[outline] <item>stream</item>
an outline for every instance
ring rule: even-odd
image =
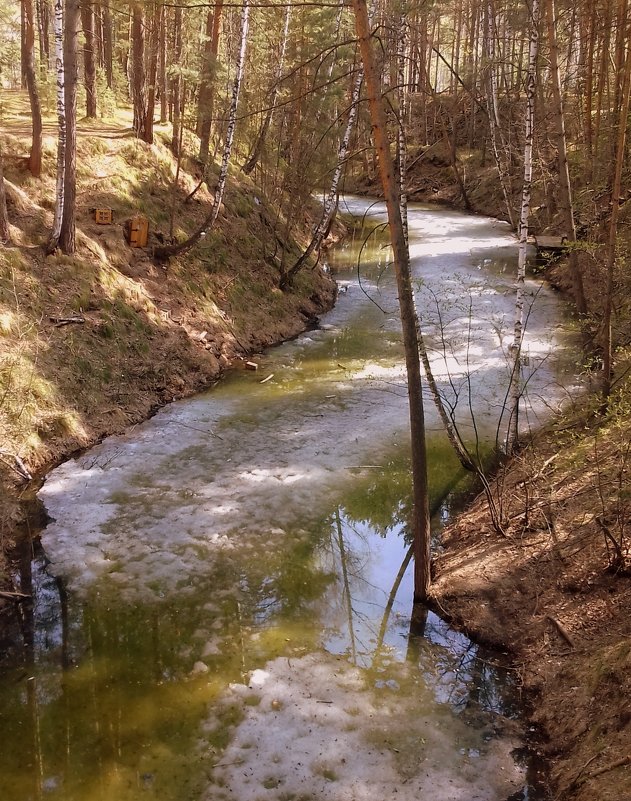
[[[24,605],[23,648],[7,652],[0,662],[0,799],[4,801],[198,801],[312,801],[329,800],[533,801],[537,797],[522,750],[518,695],[511,670],[431,612],[412,616],[412,575],[406,564],[410,502],[407,400],[394,277],[380,228],[384,208],[347,196],[341,210],[367,223],[328,258],[342,289],[336,307],[322,318],[320,327],[256,357],[257,372],[233,370],[209,392],[173,404],[125,434],[113,437],[51,472],[39,494],[51,519],[33,553],[29,548],[15,566],[15,585],[33,596],[33,605]],[[465,439],[482,454],[503,439],[517,249],[505,223],[411,203],[409,217],[412,260],[422,321],[440,384]],[[573,334],[560,299],[549,288],[529,279],[522,425],[536,427],[573,391]],[[426,407],[431,499],[436,530],[451,516],[466,483],[429,400]]]

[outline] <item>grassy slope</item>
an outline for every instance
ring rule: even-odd
[[[78,249],[75,256],[44,255],[40,246],[51,226],[54,194],[54,127],[49,121],[46,127],[44,178],[37,182],[25,172],[22,158],[28,151],[28,117],[22,94],[9,94],[2,134],[14,247],[0,249],[0,535],[8,536],[20,511],[15,500],[23,488],[12,459],[17,454],[34,474],[70,453],[148,416],[155,407],[208,385],[234,358],[299,333],[315,315],[332,305],[336,286],[320,269],[303,271],[291,293],[277,290],[278,270],[265,255],[275,250],[272,234],[273,210],[257,199],[254,183],[235,175],[229,183],[220,220],[201,246],[164,269],[154,263],[145,251],[130,249],[124,240],[122,222],[137,210],[149,216],[152,231],[168,232],[175,164],[165,143],[167,131],[158,129],[157,143],[150,147],[131,138],[124,119],[105,125],[82,122],[78,148]],[[197,181],[184,169],[176,195],[175,235],[183,236],[206,214],[213,197],[201,189],[191,203],[182,203]],[[90,209],[102,206],[114,208],[114,225],[98,226]],[[51,318],[81,316],[85,323],[57,326]]]

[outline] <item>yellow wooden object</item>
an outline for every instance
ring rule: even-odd
[[[147,246],[148,236],[149,222],[147,218],[141,215],[136,215],[130,219],[129,236],[129,243],[131,247],[136,247],[141,248]]]
[[[95,220],[97,224],[111,224],[113,220],[112,209],[108,208],[96,208],[95,211]]]

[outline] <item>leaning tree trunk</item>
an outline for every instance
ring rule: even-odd
[[[349,114],[345,131],[339,146],[336,169],[333,175],[330,187],[325,199],[322,215],[313,233],[308,246],[296,262],[281,277],[280,288],[285,289],[290,286],[294,278],[309,258],[320,246],[329,229],[337,207],[337,202],[339,182],[347,162],[350,146],[351,137],[357,115],[361,87],[363,80],[363,70],[360,69],[356,77],[352,93]]]
[[[79,0],[66,0],[65,6],[64,37],[64,96],[66,131],[66,137],[64,167],[63,208],[59,245],[64,254],[73,254],[76,248],[75,233],[76,177],[76,136],[78,65],[78,48]]]
[[[81,0],[81,15],[84,37],[83,57],[84,63],[84,80],[86,96],[86,116],[89,118],[96,118],[97,112],[96,74],[95,51],[94,12],[92,0]]]
[[[366,0],[353,0],[356,29],[360,45],[376,150],[378,155],[379,170],[387,208],[399,298],[408,386],[412,455],[413,503],[412,527],[415,559],[414,582],[414,601],[423,601],[427,599],[431,580],[430,571],[430,537],[424,414],[417,332],[418,323],[412,286],[409,254],[400,212],[398,188],[387,133],[387,125],[385,111],[371,43],[371,37]]]
[[[54,14],[53,18],[55,50],[57,98],[58,135],[57,160],[56,197],[52,232],[45,250],[51,254],[58,247],[61,230],[64,205],[65,189],[66,124],[64,73],[64,0],[54,0]]]
[[[263,148],[271,123],[275,107],[276,100],[280,89],[282,75],[284,67],[284,63],[291,13],[291,6],[287,5],[285,16],[283,35],[279,59],[275,73],[272,90],[269,93],[268,108],[262,125],[258,133],[252,150],[246,162],[241,170],[247,175],[251,174],[257,163]]]
[[[241,18],[240,47],[236,67],[236,73],[233,85],[228,124],[225,140],[223,156],[217,185],[211,210],[199,228],[186,240],[178,244],[154,249],[154,256],[159,260],[165,260],[188,251],[210,230],[216,221],[223,200],[234,139],[240,90],[243,78],[249,20],[249,0],[244,0]]]
[[[11,238],[6,201],[6,195],[3,171],[3,157],[0,145],[0,244],[6,245],[11,243]]]
[[[510,351],[512,363],[509,396],[510,412],[507,439],[507,452],[512,452],[517,448],[519,437],[519,405],[522,392],[521,372],[523,333],[523,317],[525,278],[527,254],[532,175],[532,159],[537,81],[537,65],[539,30],[539,0],[531,0],[530,40],[527,79],[524,156],[524,173],[519,231],[519,249],[515,309],[514,336]]]
[[[567,153],[567,145],[562,91],[558,58],[558,46],[555,28],[555,15],[554,0],[546,0],[546,16],[550,55],[550,68],[551,86],[554,103],[553,111],[555,124],[558,162],[560,200],[560,206],[564,222],[566,235],[570,244],[569,264],[573,283],[573,293],[578,312],[583,315],[587,312],[581,267],[579,262],[577,248],[572,244],[576,242],[576,227],[574,221],[572,193]]]
[[[42,121],[41,108],[35,72],[35,40],[33,4],[32,0],[22,0],[22,32],[23,54],[23,68],[30,101],[32,124],[32,143],[29,161],[29,169],[33,176],[40,177],[42,166]]]

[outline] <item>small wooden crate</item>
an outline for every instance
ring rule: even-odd
[[[141,215],[136,215],[131,218],[129,226],[129,243],[131,247],[142,248],[147,246],[148,238],[149,222],[147,218]]]
[[[113,220],[113,213],[111,208],[95,208],[95,220],[97,224],[105,225],[112,224]]]

